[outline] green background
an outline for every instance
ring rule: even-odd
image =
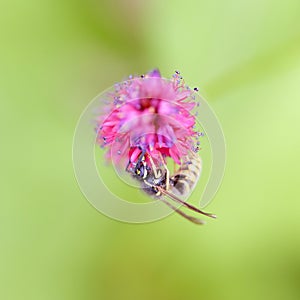
[[[299,147],[300,87],[300,2],[296,0],[267,0],[185,1],[51,0],[3,1],[0,10],[1,46],[0,77],[1,117],[1,144],[0,273],[0,299],[262,299],[300,299]],[[76,123],[82,111],[92,98],[100,92],[130,74],[142,73],[158,66],[167,78],[178,68],[190,86],[198,86],[217,114],[223,128],[227,144],[227,166],[223,183],[216,197],[207,209],[217,214],[219,218],[202,227],[191,224],[177,215],[149,224],[136,225],[117,222],[97,212],[82,195],[74,177],[72,163],[72,139]]]

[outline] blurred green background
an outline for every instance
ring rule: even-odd
[[[300,39],[300,0],[239,0],[213,1],[64,0],[22,1],[1,1],[0,25],[1,35],[0,85],[1,107],[1,171],[2,178],[0,220],[0,299],[246,299],[300,299],[300,199],[299,195]],[[103,90],[132,73],[141,73],[158,66],[167,78],[178,68],[190,86],[198,86],[217,114],[222,124],[227,144],[227,166],[223,183],[216,197],[207,209],[220,217],[203,227],[195,226],[175,214],[159,222],[139,225],[121,223],[108,218],[97,212],[82,195],[74,178],[71,151],[74,129],[81,112],[93,97]]]

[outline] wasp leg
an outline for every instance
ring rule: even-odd
[[[165,199],[163,198],[159,199],[168,206],[177,213],[185,218],[190,221],[196,224],[205,224],[205,221],[202,220],[186,214],[174,206]],[[160,188],[157,186],[153,185],[149,183],[145,180],[144,179],[144,183],[149,186],[157,190],[157,192],[156,196],[159,196],[163,194],[161,188]]]
[[[155,196],[159,197],[160,196],[163,194],[156,188],[156,186],[151,184],[145,180],[144,179],[144,183],[154,189],[156,193]]]
[[[164,166],[166,170],[166,190],[169,190],[170,182],[170,173],[166,165],[164,163]]]
[[[180,215],[186,219],[194,223],[194,224],[198,224],[202,225],[205,224],[205,221],[202,220],[186,214],[180,210],[178,209],[170,203],[164,199],[161,199],[162,203],[163,202],[173,210]]]
[[[164,158],[163,158],[161,153],[159,153],[160,155],[161,160],[166,171],[166,190],[169,190],[170,180],[170,173],[168,168],[164,160]]]
[[[144,179],[144,183],[149,186],[152,187],[154,186],[148,182],[145,180]]]
[[[139,158],[136,164],[137,165],[142,161],[146,152],[146,150],[142,150],[142,152],[139,156]]]
[[[144,158],[144,156],[146,152],[146,150],[142,150],[142,152],[139,156],[137,163],[136,161],[134,172],[136,172],[138,167],[140,163]],[[129,166],[127,166],[126,171],[128,167]]]
[[[174,195],[161,187],[157,186],[155,186],[157,190],[161,192],[161,193],[165,195],[176,202],[181,204],[189,209],[201,214],[205,215],[212,218],[217,218],[216,215],[209,213],[207,213],[197,208],[192,205],[185,202]]]
[[[174,160],[173,165],[173,173],[174,175],[177,171],[176,170],[176,164]]]
[[[142,150],[142,152],[139,156],[137,163],[135,163],[135,167],[134,172],[136,172],[137,168],[140,163],[144,158],[144,156],[146,152],[146,150]],[[128,171],[128,169],[131,163],[132,163],[130,159],[125,169],[125,171],[129,172]]]
[[[152,169],[154,173],[155,178],[159,178],[160,176],[158,173],[158,171],[151,156],[149,154],[149,161],[150,159]]]

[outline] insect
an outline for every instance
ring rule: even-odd
[[[138,180],[146,193],[158,200],[162,201],[172,209],[185,218],[196,224],[203,224],[204,221],[189,215],[179,209],[178,204],[195,212],[214,218],[215,215],[204,212],[184,201],[199,179],[202,167],[200,158],[195,152],[200,144],[199,137],[201,133],[197,131],[196,112],[200,104],[197,88],[192,89],[188,87],[179,72],[175,71],[170,80],[162,77],[158,69],[154,69],[142,76],[135,76],[129,80],[115,85],[113,90],[107,95],[108,101],[103,114],[99,119],[96,126],[98,134],[97,141],[101,146],[108,149],[107,156],[109,160],[113,160],[115,165],[119,165],[123,169],[127,161],[128,163],[125,170]],[[169,159],[179,166],[178,171],[169,172],[166,159]]]
[[[180,199],[180,197],[185,198],[191,191],[197,182],[199,178],[202,166],[200,157],[191,152],[178,170],[178,171],[171,175],[169,170],[162,155],[160,153],[160,158],[161,166],[157,167],[153,160],[153,158],[144,151],[142,151],[136,163],[135,162],[130,169],[131,162],[128,163],[126,170],[135,178],[141,182],[143,188],[146,193],[163,202],[173,210],[188,220],[196,224],[204,224],[205,222],[198,218],[188,215],[170,203],[167,199],[170,199],[193,211],[215,219],[217,215],[207,213]],[[146,161],[146,156],[150,162],[150,166]]]

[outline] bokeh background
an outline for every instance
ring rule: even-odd
[[[0,49],[1,142],[0,277],[0,299],[73,299],[300,299],[300,199],[299,195],[300,39],[300,2],[296,0],[161,1],[115,0],[50,0],[6,1],[2,0],[0,14],[1,45]],[[217,114],[223,128],[227,143],[227,166],[223,183],[215,199],[206,209],[219,215],[218,220],[211,220],[203,227],[193,225],[175,214],[158,222],[140,225],[126,224],[108,218],[96,211],[81,194],[73,173],[71,149],[75,125],[83,109],[98,93],[130,74],[140,74],[158,66],[166,78],[179,68],[190,86],[198,86]]]

